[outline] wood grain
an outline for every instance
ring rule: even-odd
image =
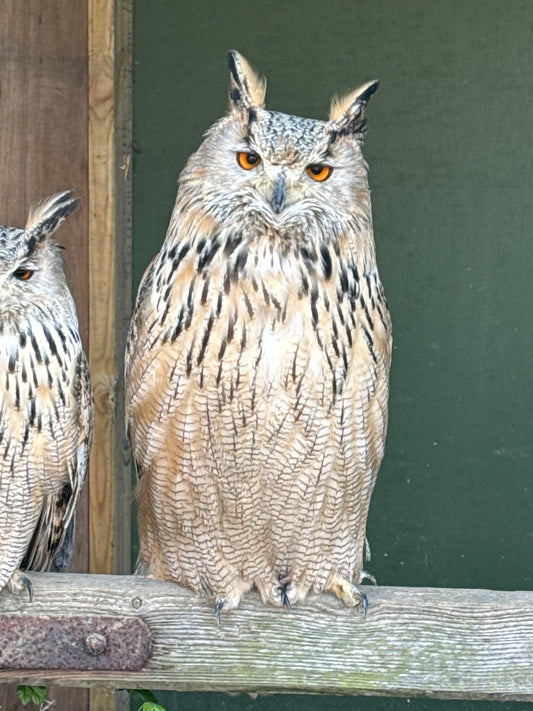
[[[88,0],[89,24],[89,190],[90,206],[89,223],[90,245],[89,253],[90,275],[89,299],[90,309],[90,340],[89,359],[96,411],[90,474],[90,571],[98,573],[113,572],[115,567],[116,493],[113,469],[115,457],[115,384],[117,375],[115,367],[116,340],[115,335],[115,189],[114,170],[115,154],[114,129],[114,0]]]
[[[533,700],[533,593],[446,589],[365,587],[370,605],[366,620],[360,611],[346,608],[330,595],[313,596],[290,612],[265,607],[255,593],[247,596],[239,609],[223,616],[219,627],[215,620],[212,602],[172,584],[139,577],[115,576],[54,575],[31,574],[35,594],[33,605],[4,592],[0,595],[0,614],[17,611],[24,615],[70,615],[89,614],[140,616],[151,629],[154,647],[148,666],[141,672],[120,673],[98,672],[22,672],[0,671],[0,680],[30,683],[56,683],[68,686],[104,686],[108,688],[141,688],[210,691],[282,692],[380,695],[468,699]]]
[[[79,208],[58,231],[57,239],[66,248],[63,254],[68,282],[75,299],[82,338],[87,351],[89,334],[88,271],[88,193],[87,170],[88,152],[87,129],[88,114],[87,99],[87,21],[86,0],[28,0],[24,2],[5,0],[2,4],[2,18],[0,25],[0,143],[0,223],[24,226],[30,205],[57,191],[71,188],[81,200]],[[70,570],[88,571],[88,486],[82,494],[77,513],[76,551]],[[58,709],[87,709],[88,693],[51,687],[48,694],[56,700]],[[11,711],[24,708],[18,702],[14,687],[0,689],[0,706]]]
[[[95,398],[96,416],[91,462],[90,495],[90,570],[97,573],[128,572],[130,568],[129,554],[130,500],[131,479],[129,457],[124,430],[123,387],[123,352],[131,305],[131,1],[89,0],[89,183],[90,205],[89,223],[90,243],[90,345],[89,358]]]
[[[95,573],[130,572],[131,469],[124,427],[123,353],[131,305],[131,122],[132,0],[88,0],[89,58],[89,185],[90,207],[89,222],[90,244],[89,256],[90,268],[90,344],[89,359],[94,392],[96,413],[90,476],[90,570]],[[91,689],[90,711],[109,711],[118,707],[114,693],[106,690]]]

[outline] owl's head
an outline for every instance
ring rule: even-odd
[[[60,251],[60,247],[51,236],[64,219],[78,206],[78,201],[69,190],[52,196],[30,210],[25,229],[0,226],[0,316],[15,316],[23,314],[29,309],[35,308],[39,309],[44,304],[53,309],[56,303],[70,305],[71,298],[66,283]]]
[[[367,102],[378,86],[377,80],[370,82],[331,103],[329,120],[323,121],[270,111],[265,108],[266,81],[255,72],[245,58],[235,51],[229,53],[230,83],[230,112],[209,130],[200,148],[191,158],[180,180],[182,191],[188,192],[187,202],[201,202],[202,213],[207,211],[220,226],[230,221],[234,226],[242,220],[261,229],[310,233],[325,226],[332,237],[343,231],[355,212],[361,214],[362,202],[369,205],[367,167],[361,153]]]

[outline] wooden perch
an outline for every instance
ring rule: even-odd
[[[92,686],[209,691],[280,692],[415,696],[533,701],[533,593],[444,589],[365,587],[370,604],[366,621],[361,611],[345,608],[331,595],[313,596],[290,611],[265,607],[255,593],[246,596],[238,610],[222,615],[220,626],[216,623],[212,601],[200,598],[177,586],[139,576],[30,574],[34,590],[33,603],[4,591],[0,595],[0,681],[33,684],[55,683],[65,686]],[[126,658],[135,671],[95,669],[81,671],[52,668],[44,670],[6,669],[19,651],[23,660],[38,660],[42,644],[52,660],[66,659],[70,650],[96,659],[103,668]]]

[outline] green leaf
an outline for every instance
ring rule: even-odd
[[[164,707],[159,704],[156,697],[152,691],[144,689],[136,689],[132,690],[128,690],[132,698],[142,702],[138,710],[139,711],[167,711]]]
[[[43,686],[35,686],[19,685],[17,688],[17,694],[22,705],[26,705],[31,702],[38,705],[47,701],[47,688]]]
[[[157,699],[153,692],[149,690],[141,689],[135,689],[133,690],[129,690],[130,695],[135,699],[143,703],[150,702],[157,703]]]
[[[20,685],[17,688],[17,694],[20,701],[23,705],[28,704],[31,700],[30,692],[29,687]]]

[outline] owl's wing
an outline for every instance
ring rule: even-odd
[[[131,416],[132,404],[134,400],[134,395],[141,381],[144,368],[153,356],[149,354],[150,348],[148,338],[150,331],[149,324],[154,325],[154,314],[150,299],[150,293],[152,285],[157,254],[147,267],[141,280],[135,305],[130,324],[125,354],[126,416],[126,430],[130,442],[135,441],[131,431],[135,426],[135,418]],[[142,474],[142,468],[136,459],[136,472],[139,479]],[[135,458],[135,447],[132,452]]]
[[[360,365],[366,362],[367,368],[354,368],[354,377],[357,381],[357,387],[353,392],[355,409],[363,407],[365,424],[362,429],[366,436],[366,457],[368,476],[364,482],[362,492],[363,498],[369,503],[384,451],[388,420],[389,375],[392,349],[392,331],[387,302],[380,283],[368,303],[366,310],[362,309],[361,322],[362,327],[359,331],[356,359]]]
[[[153,276],[157,254],[149,264],[142,277],[139,287],[135,305],[130,324],[125,355],[125,371],[127,380],[131,370],[133,359],[137,357],[138,351],[138,340],[145,327],[145,312],[148,299],[148,295],[153,283]]]
[[[77,358],[73,387],[73,400],[77,408],[73,426],[77,433],[77,441],[74,455],[67,463],[68,475],[60,491],[44,498],[39,520],[21,567],[25,569],[63,571],[69,564],[74,551],[75,511],[86,476],[91,444],[94,409],[87,360],[84,353],[80,352]]]

